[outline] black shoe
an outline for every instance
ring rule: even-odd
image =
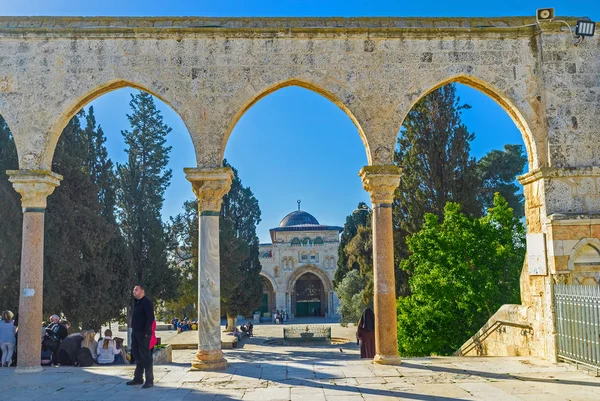
[[[126,382],[126,385],[136,385],[143,384],[143,381],[139,381],[134,379],[135,380],[133,380]]]
[[[153,387],[153,383],[145,382],[147,383],[143,384],[142,388],[144,389],[148,388],[152,388]]]

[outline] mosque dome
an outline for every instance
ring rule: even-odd
[[[283,218],[280,223],[278,227],[288,227],[304,225],[319,225],[319,223],[315,217],[308,213],[301,210],[297,210],[290,213]]]

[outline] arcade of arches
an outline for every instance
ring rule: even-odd
[[[376,363],[400,363],[397,350],[391,208],[392,197],[402,171],[393,165],[394,146],[402,121],[416,101],[432,90],[451,81],[467,84],[489,95],[505,109],[522,132],[529,159],[529,172],[520,178],[525,190],[528,252],[521,279],[522,304],[517,309],[531,327],[531,338],[506,346],[502,352],[556,358],[551,288],[554,280],[580,280],[598,248],[593,240],[600,238],[600,76],[599,36],[588,38],[576,47],[560,22],[536,22],[533,17],[453,19],[345,18],[104,18],[1,17],[0,28],[0,111],[14,135],[21,169],[8,172],[15,189],[22,195],[23,223],[18,372],[39,370],[39,325],[42,319],[42,287],[44,216],[46,201],[62,178],[50,170],[55,146],[66,123],[83,105],[106,92],[125,86],[146,90],[171,106],[183,119],[193,140],[198,166],[185,170],[200,207],[199,312],[200,316],[199,347],[193,367],[206,370],[226,366],[220,347],[219,318],[219,270],[218,215],[222,197],[230,188],[232,171],[220,167],[228,137],[239,118],[259,99],[283,86],[296,85],[311,89],[335,103],[352,119],[364,144],[369,165],[359,173],[373,203],[374,301],[376,320]],[[298,276],[296,282],[313,282]],[[564,18],[574,26],[576,18]]]

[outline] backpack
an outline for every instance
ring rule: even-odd
[[[93,366],[95,361],[94,360],[90,350],[87,348],[83,347],[78,349],[77,354],[77,365],[81,367],[88,367]]]

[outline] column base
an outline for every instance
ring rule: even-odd
[[[196,355],[196,359],[191,362],[192,367],[191,369],[192,371],[219,370],[226,369],[228,365],[221,350],[203,351],[199,350]]]
[[[396,355],[384,355],[376,354],[373,360],[373,363],[385,365],[401,365],[401,360],[400,356]]]
[[[22,373],[38,373],[43,371],[43,369],[42,367],[38,365],[39,366],[29,367],[23,367],[17,366],[15,369],[15,373],[21,374]]]

